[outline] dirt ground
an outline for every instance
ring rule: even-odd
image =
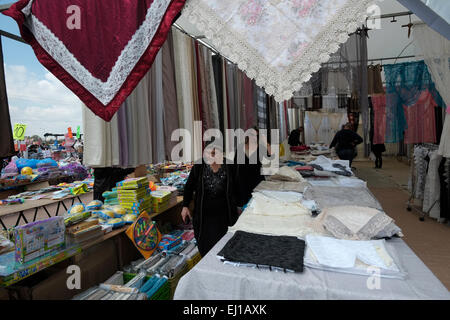
[[[367,160],[354,161],[352,165],[356,168],[355,172],[358,177],[366,181],[369,188],[379,201],[388,215],[393,218],[404,233],[404,240],[417,255],[450,291],[450,227],[448,223],[442,224],[431,218],[425,216],[425,221],[419,221],[420,214],[417,210],[407,211],[407,203],[410,195],[407,189],[410,169],[408,165],[393,158],[383,158],[383,169],[374,169],[374,162]],[[416,205],[421,204],[416,201]]]

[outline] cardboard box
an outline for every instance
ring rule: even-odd
[[[60,216],[30,223],[23,226],[16,227],[14,232],[15,240],[15,258],[18,263],[25,263],[47,254],[59,248],[64,244],[65,236],[65,231],[64,218]]]

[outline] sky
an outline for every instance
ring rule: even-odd
[[[6,84],[12,127],[16,123],[27,124],[26,136],[38,135],[42,136],[46,133],[65,133],[70,126],[75,133],[77,126],[82,126],[81,101],[43,66],[39,62],[30,46],[2,36]],[[19,28],[13,19],[0,13],[0,29],[20,36]],[[16,2],[11,0],[0,0],[0,4]]]

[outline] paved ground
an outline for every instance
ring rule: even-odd
[[[404,240],[418,256],[440,280],[450,291],[450,226],[447,224],[442,224],[433,219],[426,217],[424,222],[419,220],[419,213],[413,210],[412,212],[406,210],[409,197],[407,189],[410,167],[404,163],[400,162],[393,158],[384,158],[383,169],[374,169],[374,163],[371,161],[356,161],[352,164],[356,169],[356,175],[367,182],[369,188],[381,203],[386,213],[394,219],[405,235]]]

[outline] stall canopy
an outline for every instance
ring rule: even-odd
[[[69,88],[97,115],[106,121],[110,120],[149,69],[166,38],[171,25],[186,3],[183,14],[191,21],[210,39],[221,54],[230,58],[252,79],[279,102],[289,99],[320,67],[348,38],[348,34],[354,32],[367,14],[367,9],[372,0],[291,0],[287,1],[237,0],[153,0],[133,1],[113,0],[107,1],[71,0],[21,0],[3,13],[17,20],[23,38],[32,46],[40,62]]]
[[[114,0],[102,1],[80,0],[20,0],[3,13],[15,19],[19,26],[22,37],[32,46],[39,61],[71,90],[97,115],[108,122],[120,106],[147,73],[161,47],[164,43],[173,21],[184,6],[185,0],[152,0],[132,1]]]

